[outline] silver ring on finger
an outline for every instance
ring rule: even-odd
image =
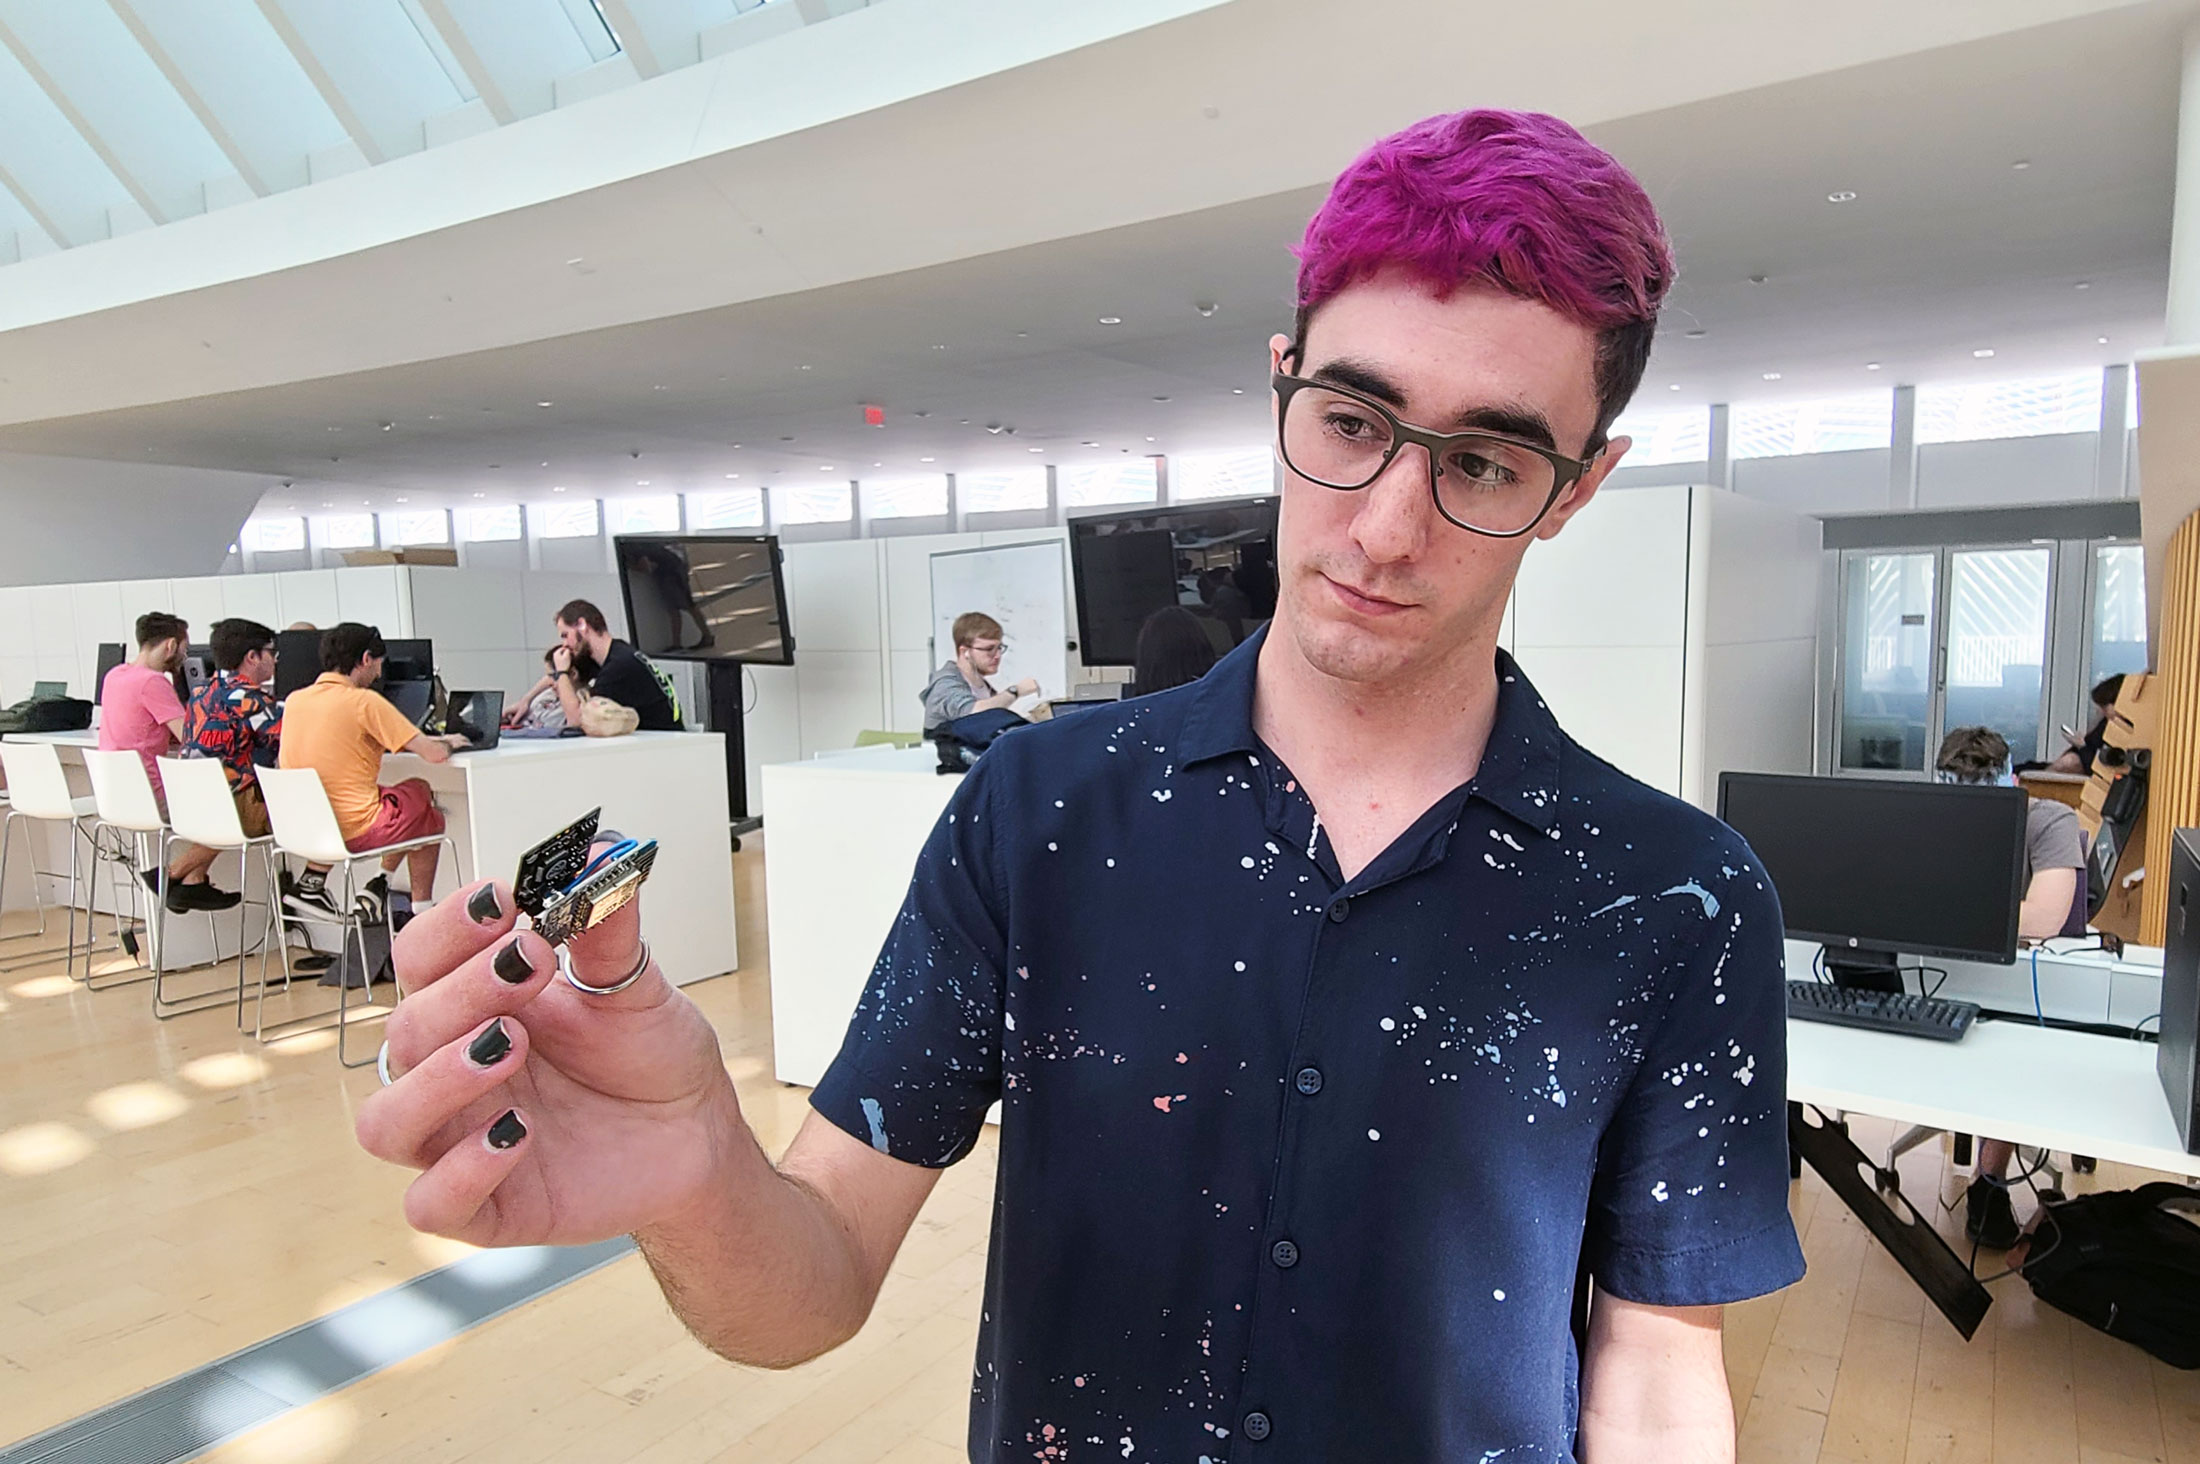
[[[386,1038],[380,1045],[375,1061],[376,1072],[382,1087],[390,1087],[394,1080],[389,1069],[389,1044]]]
[[[583,995],[598,997],[612,995],[631,987],[644,973],[650,965],[651,955],[647,940],[640,942],[640,950],[636,965],[628,974],[615,983],[599,987],[588,984],[579,979],[572,966],[568,948],[562,945],[556,949],[559,974],[568,984]]]

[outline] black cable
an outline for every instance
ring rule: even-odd
[[[1949,973],[1946,969],[1935,966],[1921,965],[1915,967],[1903,968],[1903,974],[1914,974],[1918,976],[1922,995],[1928,999],[1935,996],[1949,977]],[[1929,990],[1924,989],[1924,976],[1928,973],[1936,973],[1939,978]]]

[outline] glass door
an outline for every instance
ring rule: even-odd
[[[2052,561],[2050,547],[1950,550],[1944,702],[1941,729],[1986,726],[2002,735],[2011,748],[2012,762],[2042,758]]]
[[[1932,721],[1936,639],[1934,629],[1938,555],[1936,551],[1876,552],[1851,553],[1845,562],[1838,765],[1844,771],[1924,771]]]

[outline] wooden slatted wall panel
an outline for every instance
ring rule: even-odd
[[[2200,513],[2179,524],[2167,548],[2160,620],[2161,641],[2152,660],[2164,693],[2153,745],[2148,804],[2145,866],[2163,876],[2143,883],[2141,942],[2159,947],[2165,940],[2172,835],[2177,828],[2200,826]]]

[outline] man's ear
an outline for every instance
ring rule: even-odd
[[[1625,436],[1610,438],[1605,449],[1583,475],[1563,493],[1535,531],[1535,537],[1544,540],[1555,538],[1572,516],[1588,504],[1632,444],[1631,439]]]

